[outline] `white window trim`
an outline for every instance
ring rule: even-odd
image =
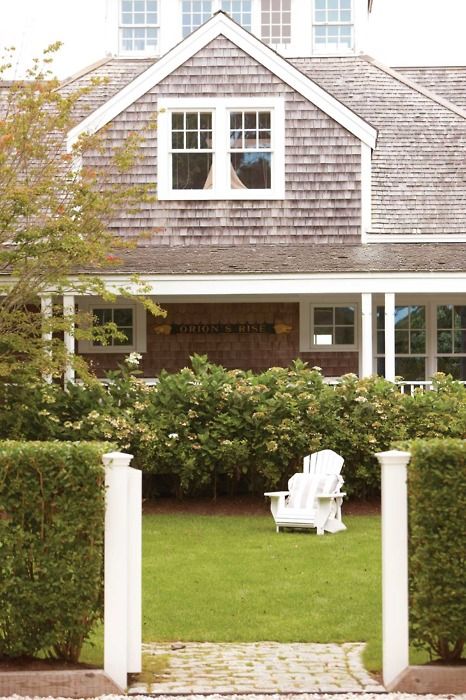
[[[118,31],[117,38],[118,56],[125,58],[132,58],[155,57],[161,55],[161,8],[162,0],[157,0],[157,10],[158,24],[139,24],[125,25],[122,21],[122,0],[117,0],[117,5]],[[134,50],[130,51],[123,49],[122,42],[122,30],[126,28],[153,28],[158,30],[157,41],[157,46],[155,49],[151,47],[140,50]]]
[[[94,297],[80,299],[78,303],[79,310],[90,314],[94,308],[110,308],[114,309],[123,308],[131,308],[133,311],[133,343],[130,345],[118,345],[94,346],[91,340],[79,340],[78,345],[78,351],[83,354],[91,353],[94,354],[126,354],[130,352],[146,353],[147,349],[147,334],[146,311],[142,304],[124,299],[113,302],[106,302],[100,298]]]
[[[157,175],[159,200],[275,200],[285,198],[285,118],[284,99],[280,97],[266,98],[239,98],[177,98],[159,99],[158,106],[157,151],[158,171]],[[228,187],[227,181],[229,177],[229,133],[228,114],[229,110],[266,110],[271,112],[272,151],[272,186],[270,190],[249,190],[245,189],[235,190]],[[213,111],[213,132],[215,167],[213,188],[209,190],[173,190],[171,186],[171,159],[170,155],[171,133],[171,113],[175,110],[195,110]]]
[[[360,303],[353,300],[345,298],[336,300],[330,296],[319,300],[315,300],[311,302],[300,302],[300,339],[299,348],[300,352],[358,352],[360,345]],[[349,306],[354,307],[355,312],[354,335],[355,340],[353,344],[337,345],[320,345],[313,342],[314,331],[313,312],[314,308],[318,308],[327,307],[331,308]]]

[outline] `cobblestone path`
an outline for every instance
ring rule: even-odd
[[[267,642],[238,644],[190,643],[179,644],[162,643],[143,645],[143,654],[151,656],[144,665],[161,668],[154,674],[146,673],[130,687],[130,694],[146,693],[167,694],[210,694],[273,693],[368,692],[372,693],[385,692],[383,687],[364,669],[360,656],[365,645],[360,643],[329,644],[294,643],[284,644]]]

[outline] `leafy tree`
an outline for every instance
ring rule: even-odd
[[[42,374],[60,375],[66,361],[72,360],[83,374],[87,371],[82,357],[67,358],[63,342],[63,332],[77,327],[76,338],[97,334],[103,341],[118,330],[111,324],[96,331],[83,315],[64,314],[60,306],[61,296],[68,291],[77,294],[98,294],[110,300],[111,295],[96,272],[113,268],[123,250],[132,246],[112,232],[111,222],[117,212],[138,210],[142,203],[153,200],[154,186],[127,184],[136,159],[141,160],[141,144],[144,134],[130,134],[124,143],[109,154],[109,146],[100,135],[84,134],[67,152],[65,136],[76,122],[78,104],[96,84],[70,92],[60,89],[60,83],[53,77],[50,66],[59,43],[47,48],[42,58],[34,60],[26,79],[2,90],[4,97],[0,105],[0,266],[0,377],[10,377],[26,369],[35,376]],[[45,318],[40,312],[40,297],[51,293],[55,294],[52,318]],[[137,296],[154,315],[163,313],[156,304],[144,296],[144,289],[139,286]],[[0,67],[0,78],[11,65],[12,49]],[[83,165],[91,160],[84,155],[92,156],[93,166]],[[118,294],[129,295],[129,290],[121,289]],[[80,270],[79,280],[72,278]]]

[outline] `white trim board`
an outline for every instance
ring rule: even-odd
[[[224,12],[219,12],[109,100],[68,132],[67,147],[70,151],[82,133],[95,133],[150,90],[217,37],[222,35],[269,70],[360,140],[368,146],[375,148],[378,131],[371,125],[320,87],[265,44],[234,22]]]
[[[462,234],[383,234],[367,233],[364,242],[369,243],[466,243],[466,233]]]

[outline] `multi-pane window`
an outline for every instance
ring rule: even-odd
[[[448,374],[452,374],[455,379],[466,380],[466,305],[460,305],[446,304],[444,305],[438,305],[436,310],[437,324],[436,353],[437,351],[437,369]]]
[[[262,40],[267,43],[272,45],[289,44],[291,41],[291,0],[261,0],[261,32]]]
[[[92,314],[94,318],[94,326],[103,326],[110,323],[114,324],[123,337],[117,338],[112,337],[108,338],[107,342],[105,347],[110,346],[126,347],[134,345],[134,326],[133,309],[129,307],[124,307],[120,308],[114,307],[98,307],[92,309]],[[102,343],[96,340],[92,344],[97,347],[101,347]]]
[[[315,346],[356,347],[356,310],[354,305],[346,305],[344,306],[315,306],[312,310],[312,345]]]
[[[122,52],[141,53],[157,53],[159,38],[159,29],[158,0],[120,0],[120,48]]]
[[[183,111],[171,113],[171,142],[172,164],[172,186],[174,190],[199,190],[212,188],[213,143],[212,138],[212,112],[194,111]]]
[[[230,15],[234,20],[240,24],[246,29],[250,31],[252,24],[252,0],[221,0],[221,9]]]
[[[407,380],[424,380],[426,372],[426,307],[422,305],[407,305],[405,306],[396,306],[395,311],[395,374]],[[385,375],[385,308],[381,305],[377,310],[377,374]]]
[[[353,31],[352,0],[314,0],[313,34],[314,48],[315,52],[328,53],[349,50],[353,48]]]
[[[187,36],[212,16],[213,12],[213,0],[182,0],[182,32],[183,38]]]
[[[230,116],[230,151],[231,173],[231,188],[236,189],[242,188],[251,189],[270,189],[271,185],[272,151],[271,128],[271,111],[231,111]]]
[[[284,159],[284,98],[161,98],[159,102],[159,115],[157,136],[159,145],[158,158],[158,199],[280,199],[284,197],[285,184]]]

